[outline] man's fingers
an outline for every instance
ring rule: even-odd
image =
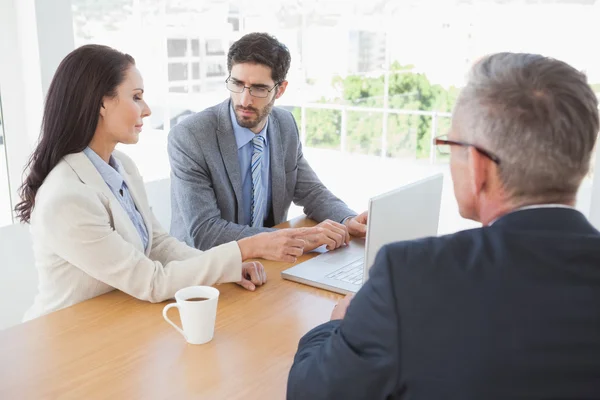
[[[335,241],[336,243],[336,248],[340,247],[344,244],[345,240],[345,233],[346,232],[337,230],[335,231],[331,231],[329,235],[329,237]]]
[[[347,245],[349,244],[351,239],[350,236],[350,228],[349,230],[348,226],[344,225],[345,229],[345,242]]]
[[[345,225],[332,221],[329,220],[323,223],[322,224],[322,228],[326,228],[339,233],[339,234],[343,234],[347,229]]]
[[[285,252],[286,252],[287,255],[289,255],[297,257],[302,255],[304,250],[303,251],[303,247],[287,247]]]
[[[337,244],[336,241],[330,238],[325,235],[322,235],[320,242],[321,243],[326,244],[327,251],[328,250],[333,250],[337,248]]]
[[[358,222],[362,223],[363,224],[367,224],[368,222],[368,212],[366,211],[362,213],[357,217]]]
[[[298,248],[302,251],[306,243],[305,240],[298,238],[289,238],[286,243],[287,247],[292,248]]]
[[[295,263],[297,261],[297,257],[289,255],[284,255],[281,259],[281,261],[289,263]]]
[[[355,220],[352,220],[349,224],[356,233],[363,235],[367,234],[366,233],[367,228],[365,224],[361,224],[361,223]]]
[[[289,237],[292,239],[300,239],[304,237],[307,233],[307,228],[295,228],[297,229],[290,230]]]
[[[350,239],[349,232],[347,226],[339,223],[327,220],[323,227],[330,230],[330,237],[334,238],[338,243],[338,247],[345,243],[348,244]]]
[[[338,229],[344,230],[345,228],[346,227],[342,224],[341,223],[330,220],[327,220],[322,223],[327,224],[328,224]]]
[[[348,228],[346,225],[338,223],[336,223],[336,228],[337,226],[338,231],[342,236],[342,242],[348,244],[350,240],[350,236]]]
[[[344,242],[345,236],[345,232],[337,228],[333,227],[328,227],[329,229],[325,228],[323,233],[336,242],[336,248],[341,246]]]

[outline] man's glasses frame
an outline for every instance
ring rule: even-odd
[[[472,147],[480,153],[485,156],[498,165],[501,163],[500,158],[488,151],[478,146],[471,143],[451,140],[447,139],[447,135],[441,135],[434,138],[433,143],[442,154],[450,154],[449,150],[450,146]],[[448,146],[448,151],[444,151],[444,147],[441,146]]]
[[[234,93],[243,93],[245,89],[249,89],[248,90],[251,96],[259,98],[267,98],[272,91],[279,85],[283,82],[277,82],[274,86],[270,88],[266,87],[261,87],[251,86],[249,87],[245,86],[230,76],[225,80],[226,88],[230,91]],[[257,95],[255,91],[259,90],[261,91],[265,90],[264,95],[260,94]]]

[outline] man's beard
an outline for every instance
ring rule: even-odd
[[[237,123],[242,127],[250,129],[254,128],[264,121],[270,113],[274,105],[275,99],[275,95],[270,103],[269,103],[261,109],[259,109],[252,107],[243,107],[240,105],[235,106],[235,115]],[[238,115],[238,111],[242,110],[251,111],[255,113],[256,117],[254,118],[246,118]]]

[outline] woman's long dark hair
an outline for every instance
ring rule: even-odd
[[[130,55],[122,53],[109,47],[100,45],[85,45],[74,50],[63,59],[54,76],[48,91],[45,103],[40,136],[38,144],[30,158],[25,170],[29,169],[29,173],[20,189],[21,202],[16,205],[15,210],[18,218],[23,222],[29,222],[35,203],[36,194],[46,177],[65,155],[83,151],[91,141],[98,124],[103,97],[116,97],[118,87],[122,82],[129,67],[136,64]]]

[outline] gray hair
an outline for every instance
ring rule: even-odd
[[[585,75],[564,62],[535,54],[498,53],[485,57],[473,66],[466,86],[460,95],[455,108],[461,139],[467,140],[495,154],[501,161],[499,168],[500,178],[508,194],[515,200],[549,202],[573,200],[584,176],[589,170],[591,157],[599,130],[598,100],[588,83]]]

